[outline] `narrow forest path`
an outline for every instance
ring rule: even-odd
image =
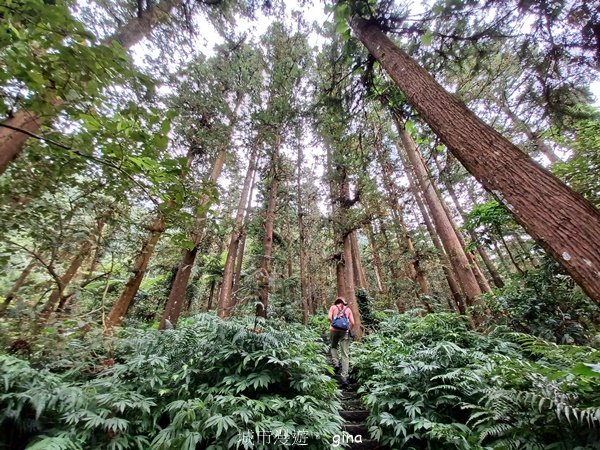
[[[342,408],[339,414],[345,419],[344,430],[345,434],[341,437],[341,444],[346,444],[344,448],[351,449],[370,450],[383,449],[377,441],[370,438],[366,421],[369,413],[360,400],[357,392],[358,384],[353,382],[343,391],[342,398]]]
[[[369,412],[361,401],[358,392],[359,385],[350,373],[350,383],[346,388],[342,388],[342,399],[340,413],[345,422],[343,426],[343,435],[339,437],[339,448],[362,450],[384,450],[388,447],[381,446],[375,439],[371,439],[368,430],[367,419]],[[322,334],[320,340],[324,345],[325,353],[331,365],[332,364],[329,344],[330,340],[328,334]],[[338,382],[341,382],[339,375],[334,376]]]

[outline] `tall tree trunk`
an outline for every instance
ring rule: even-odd
[[[458,238],[461,245],[464,250],[470,265],[472,271],[479,285],[482,292],[491,292],[491,288],[482,270],[473,253],[467,250],[466,242],[462,233],[459,229],[448,206],[442,196],[441,193],[434,184],[434,188],[442,206],[455,233]],[[429,178],[432,179],[431,174],[428,169]],[[426,164],[421,157],[424,165]]]
[[[352,252],[352,229],[342,233],[342,263],[341,267],[344,277],[344,283],[340,292],[338,290],[338,295],[344,296],[353,314],[355,322],[355,337],[360,340],[363,334],[360,312],[358,306],[355,294],[355,284],[352,261],[353,257]],[[337,167],[343,174],[339,185],[340,189],[339,199],[341,204],[339,208],[341,223],[348,224],[347,215],[347,205],[349,205],[350,195],[349,184],[345,173],[345,169]]]
[[[515,146],[478,118],[459,101],[445,90],[422,68],[394,43],[375,25],[357,16],[353,16],[349,22],[361,41],[386,70],[421,116],[452,153],[479,182],[490,192],[496,193],[530,235],[558,261],[593,300],[600,304],[600,253],[597,248],[600,237],[600,214],[594,206],[524,154]]]
[[[345,287],[347,283],[346,280],[346,273],[344,264],[343,259],[343,253],[339,253],[341,254],[335,255],[336,269],[336,291],[338,296],[345,296]]]
[[[432,186],[435,191],[440,203],[443,208],[450,223],[465,253],[470,264],[471,269],[477,281],[482,292],[491,292],[491,288],[472,251],[467,251],[467,247],[465,239],[462,233],[457,225],[453,215],[443,197],[441,192],[435,183],[431,182]],[[418,154],[427,173],[427,179],[432,180],[434,179],[430,169],[421,155]]]
[[[142,248],[133,261],[132,273],[119,297],[113,305],[104,322],[105,332],[110,333],[113,327],[121,325],[141,285],[153,255],[157,244],[165,229],[165,223],[164,218],[159,212],[151,225],[147,227],[148,235],[142,244]],[[187,175],[187,171],[191,168],[194,158],[193,152],[188,151],[186,169],[181,175],[182,181]],[[175,204],[174,200],[169,200],[168,206],[172,206]],[[169,289],[173,286],[172,281]]]
[[[413,282],[418,283],[421,294],[426,295],[429,293],[429,284],[421,267],[419,255],[417,253],[414,244],[402,215],[399,215],[398,220],[403,239],[411,259],[411,265],[410,276]],[[427,306],[428,311],[430,310],[430,306]]]
[[[392,177],[394,169],[390,160],[389,153],[380,143],[378,146],[378,157],[382,170],[384,184],[388,194],[390,207],[392,211],[392,215],[397,228],[399,242],[404,242],[405,251],[410,255],[410,264],[406,271],[409,278],[418,285],[421,294],[426,295],[429,293],[429,286],[425,275],[421,266],[419,256],[416,251],[411,237],[404,219],[404,211],[400,203],[400,197],[398,192],[398,188]],[[431,306],[425,302],[426,309],[431,313]],[[418,295],[420,301],[422,295]]]
[[[93,254],[90,263],[87,276],[85,277],[85,281],[88,282],[93,278],[94,271],[95,271],[99,261],[99,256],[101,249],[101,245],[104,228],[106,224],[105,219],[101,219],[98,224],[96,232],[97,236],[94,245]]]
[[[215,279],[212,279],[210,283],[209,296],[208,298],[206,311],[208,312],[211,310],[212,306],[216,281]]]
[[[5,120],[0,126],[0,175],[2,175],[8,166],[20,153],[24,144],[30,135],[24,132],[36,133],[42,125],[42,119],[36,114],[32,112],[24,110],[19,110],[13,116]],[[23,130],[23,132],[17,130]]]
[[[113,305],[105,321],[105,330],[110,333],[113,327],[120,326],[124,318],[129,310],[142,282],[153,254],[156,246],[165,229],[164,217],[159,213],[152,224],[148,228],[148,234],[142,245],[141,251],[134,260],[132,274],[129,278],[120,296]],[[194,155],[188,151],[186,169],[180,176],[184,180],[193,162]],[[174,205],[174,201],[170,200],[169,205]]]
[[[239,299],[238,292],[240,288],[241,276],[243,265],[245,250],[247,236],[247,232],[244,224],[243,226],[239,240],[236,259],[232,285],[232,289],[231,294],[233,298],[233,303],[236,303]]]
[[[240,240],[236,260],[236,266],[233,279],[232,295],[235,303],[237,300],[237,293],[240,286],[241,276],[247,236],[247,224],[250,220],[252,200],[254,191],[257,171],[254,169],[250,190],[248,196],[246,208],[243,221]]]
[[[29,135],[17,130],[23,130],[30,133],[36,133],[40,128],[45,120],[32,111],[20,110],[0,124],[0,176],[8,166],[20,153]],[[166,18],[175,7],[183,3],[183,0],[163,0],[142,12],[140,17],[133,18],[113,35],[103,41],[102,45],[109,45],[114,41],[119,42],[124,48],[129,48],[139,42],[152,31],[154,27]],[[62,99],[56,98],[51,102],[58,110],[64,103]]]
[[[242,233],[244,214],[247,207],[250,203],[250,192],[253,182],[258,157],[257,142],[252,149],[244,182],[239,202],[234,226],[229,241],[226,260],[221,287],[218,298],[218,302],[217,313],[219,317],[224,318],[229,316],[234,305],[234,299],[232,295],[234,265]]]
[[[356,339],[361,339],[363,334],[360,313],[355,294],[355,285],[352,261],[352,244],[351,234],[353,230],[349,229],[348,210],[353,202],[350,196],[350,188],[346,169],[342,164],[335,163],[331,148],[327,145],[327,170],[330,175],[330,194],[332,209],[332,221],[336,248],[341,252],[335,255],[336,265],[337,295],[345,298],[354,317],[355,323],[354,331]]]
[[[433,185],[425,165],[412,138],[402,123],[403,119],[395,111],[394,116],[403,147],[414,171],[415,176],[429,208],[437,232],[456,274],[469,306],[478,305],[483,306],[477,297],[482,293],[479,283],[473,272],[470,262],[442,204]]]
[[[366,230],[368,239],[372,254],[373,262],[375,269],[375,274],[378,288],[378,292],[383,294],[387,293],[387,286],[383,280],[383,270],[378,248],[374,235],[372,223],[369,223]]]
[[[308,258],[306,247],[306,229],[304,221],[305,212],[304,207],[304,199],[302,193],[302,168],[304,160],[303,148],[301,144],[297,146],[297,162],[296,166],[297,178],[297,193],[296,191],[298,209],[297,213],[299,240],[299,264],[300,286],[300,294],[303,313],[303,324],[308,326],[310,313],[310,286],[308,278],[307,264]],[[299,141],[300,136],[296,137]]]
[[[108,331],[113,327],[120,326],[136,295],[147,270],[150,261],[153,255],[154,250],[161,236],[165,229],[165,225],[162,216],[158,216],[149,228],[149,232],[143,244],[140,252],[136,257],[133,264],[132,273],[125,286],[120,296],[114,303],[108,315],[105,320],[105,326]]]
[[[23,285],[33,269],[37,263],[37,259],[32,259],[29,263],[21,273],[15,282],[7,293],[4,300],[0,306],[0,318],[4,315],[8,307],[12,301],[15,297],[18,291]]]
[[[407,177],[409,182],[409,186],[425,224],[426,228],[434,246],[438,252],[444,274],[454,301],[453,308],[463,315],[467,315],[463,291],[457,280],[453,267],[442,243],[437,233],[427,208],[421,196],[421,190],[419,184],[416,180],[412,169],[405,156],[399,150],[399,156],[404,166]]]
[[[362,263],[360,255],[360,250],[358,244],[357,233],[355,229],[351,234],[351,242],[352,260],[353,274],[356,286],[355,287],[362,289],[368,289],[366,277]]]
[[[266,318],[269,301],[269,295],[270,283],[269,279],[273,247],[273,231],[275,215],[275,210],[277,201],[280,179],[279,169],[279,143],[278,141],[276,151],[272,158],[271,165],[271,180],[269,188],[269,194],[266,213],[265,215],[263,245],[263,253],[260,266],[261,280],[258,286],[258,298],[259,302],[256,307],[256,316],[262,317]]]
[[[343,238],[343,263],[342,267],[344,272],[345,282],[344,289],[340,295],[344,296],[353,314],[355,322],[355,326],[354,329],[356,338],[361,339],[363,334],[361,322],[361,318],[355,294],[356,285],[355,285],[352,261],[352,233],[347,233]]]
[[[474,231],[470,230],[469,233],[471,238],[476,244],[476,248],[486,267],[496,287],[500,288],[504,287],[504,283],[501,277],[486,251],[478,241],[477,237]],[[451,183],[445,181],[444,185],[450,196],[458,212],[464,219],[466,214]]]
[[[210,197],[206,194],[199,200],[199,205],[202,212],[197,216],[195,225],[191,235],[191,240],[194,248],[186,249],[182,252],[182,258],[176,275],[159,325],[159,329],[164,329],[168,320],[174,326],[175,326],[181,313],[184,303],[188,283],[195,261],[198,249],[204,230]],[[215,186],[222,171],[227,153],[227,148],[222,148],[216,158],[208,183]]]

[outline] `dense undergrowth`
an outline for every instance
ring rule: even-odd
[[[330,449],[335,435],[341,433],[338,392],[318,337],[329,327],[325,315],[311,317],[311,327],[275,321],[254,332],[249,320],[222,321],[206,314],[181,321],[179,329],[166,331],[125,329],[120,336],[106,340],[90,331],[84,339],[63,337],[59,348],[36,351],[27,358],[0,354],[0,449],[209,449],[246,448],[263,449],[291,448]],[[452,313],[436,313],[422,317],[403,314],[372,322],[376,330],[352,347],[352,359],[364,403],[370,408],[369,424],[372,435],[394,449],[600,449],[600,352],[592,348],[554,344],[500,325],[487,335],[471,331],[465,319]]]
[[[491,294],[486,294],[485,303],[493,310],[494,323],[505,325],[516,331],[537,336],[545,340],[562,344],[592,345],[600,349],[600,341],[596,340],[596,333],[600,326],[600,318],[597,312],[599,307],[586,296],[559,264],[546,256],[537,268],[528,270],[526,276],[519,276],[508,279],[505,286]]]
[[[587,449],[600,448],[600,352],[588,347],[560,346],[526,334],[517,334],[501,326],[488,335],[472,332],[461,316],[443,313],[417,317],[403,315],[392,317],[380,324],[378,332],[366,337],[364,344],[355,348],[356,373],[362,384],[361,393],[371,412],[369,419],[370,432],[393,448],[436,449]]]
[[[5,449],[165,449],[288,448],[294,439],[307,444],[301,448],[318,449],[328,448],[333,435],[340,432],[339,405],[335,382],[327,375],[326,360],[314,331],[297,325],[266,326],[259,333],[250,329],[246,321],[223,321],[207,315],[191,319],[178,329],[164,332],[129,330],[116,340],[110,352],[81,359],[81,344],[73,340],[60,359],[53,361],[38,359],[33,367],[28,361],[11,356],[0,356],[0,448]]]

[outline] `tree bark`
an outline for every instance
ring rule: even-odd
[[[345,298],[354,317],[355,322],[354,333],[356,338],[360,340],[363,334],[359,309],[356,301],[354,276],[352,264],[352,249],[351,234],[353,230],[349,229],[348,210],[351,204],[350,189],[346,168],[338,163],[333,164],[335,159],[332,154],[330,146],[327,146],[327,170],[330,177],[330,196],[332,211],[332,222],[336,249],[340,252],[333,257],[336,264],[337,295]]]
[[[199,205],[202,212],[198,216],[190,238],[194,246],[190,249],[185,249],[182,253],[182,259],[178,269],[159,325],[159,329],[164,330],[168,320],[173,326],[175,326],[181,313],[185,300],[185,295],[188,283],[204,230],[210,197],[206,195],[199,200]],[[222,171],[227,153],[227,148],[222,148],[216,158],[208,183],[215,186]]]
[[[491,292],[491,288],[473,253],[467,250],[466,242],[462,233],[459,229],[446,202],[443,198],[438,188],[433,184],[436,193],[450,223],[465,253],[470,264],[470,267],[477,281],[482,292]],[[426,168],[429,178],[432,179],[431,173],[422,158],[423,163]]]
[[[244,213],[250,202],[249,198],[258,156],[257,143],[253,148],[251,153],[245,178],[241,194],[233,230],[231,234],[228,246],[227,256],[223,274],[223,278],[218,298],[218,302],[217,313],[219,317],[224,318],[229,316],[234,305],[234,300],[232,294],[233,277],[234,265],[242,231]]]
[[[4,316],[5,312],[12,301],[15,297],[18,291],[23,285],[33,269],[37,263],[37,259],[32,259],[29,263],[21,273],[15,282],[7,293],[5,298],[0,307],[0,317]]]
[[[237,255],[235,261],[235,268],[233,277],[232,288],[231,294],[233,298],[233,303],[236,303],[239,299],[238,292],[240,288],[241,276],[243,265],[245,250],[247,236],[247,232],[244,224],[243,226],[239,240],[239,244],[237,250]]]
[[[243,221],[238,251],[237,250],[236,265],[233,281],[232,295],[235,303],[237,301],[238,297],[237,293],[239,289],[240,285],[244,254],[245,254],[245,248],[247,236],[247,224],[249,220],[251,212],[251,207],[256,177],[256,170],[254,170],[250,190],[248,195],[247,204]]]
[[[13,116],[5,120],[2,124],[7,126],[0,126],[0,175],[2,175],[10,163],[18,156],[30,135],[7,127],[8,126],[17,128],[32,133],[36,133],[41,126],[42,120],[38,115],[32,112],[24,110],[19,110]]]
[[[421,189],[431,213],[434,225],[456,274],[469,306],[481,304],[477,297],[482,293],[481,289],[471,267],[470,262],[458,237],[434,188],[427,170],[414,142],[402,123],[402,119],[393,113],[402,143],[415,174],[416,180]]]
[[[407,177],[409,182],[409,186],[417,204],[422,217],[434,246],[438,252],[444,274],[454,301],[453,308],[463,315],[467,315],[464,296],[462,289],[457,280],[455,272],[433,223],[427,208],[421,196],[421,189],[416,179],[411,166],[406,160],[406,157],[399,150],[399,156],[404,166]]]
[[[334,259],[336,266],[335,265],[336,271],[336,291],[338,296],[345,296],[346,277],[346,273],[345,268],[343,261],[343,253],[341,253],[337,255],[336,254]]]
[[[344,277],[344,283],[338,294],[345,298],[353,314],[355,322],[354,332],[357,339],[361,339],[363,333],[360,314],[355,294],[355,283],[352,262],[352,230],[347,230],[341,235],[343,252],[342,255],[341,267]],[[341,176],[339,178],[339,193],[340,207],[338,207],[340,222],[346,226],[348,222],[347,215],[347,208],[350,198],[350,191],[345,169],[338,166],[338,172]]]
[[[591,298],[600,304],[600,255],[597,245],[600,240],[600,214],[594,206],[524,154],[515,146],[478,118],[459,101],[445,90],[422,68],[394,43],[376,26],[355,15],[349,22],[358,37],[389,74],[421,116],[452,153],[487,190],[496,194],[533,239],[558,261]]]
[[[271,160],[269,195],[267,205],[267,209],[265,215],[263,245],[263,253],[259,270],[261,275],[258,286],[258,303],[256,307],[256,316],[266,318],[268,309],[270,284],[270,271],[273,247],[273,231],[275,215],[275,210],[277,202],[280,179],[279,154],[279,148],[281,144],[281,136],[278,137]]]
[[[373,230],[372,223],[369,223],[366,230],[369,243],[372,253],[373,260],[373,264],[375,268],[375,274],[378,288],[378,292],[383,294],[387,293],[387,286],[383,280],[383,270],[378,248],[375,238]]]
[[[392,216],[397,228],[399,242],[403,242],[410,259],[410,264],[406,270],[407,275],[413,283],[418,284],[421,295],[418,295],[420,301],[422,295],[427,295],[429,292],[429,284],[421,266],[419,256],[416,251],[411,237],[404,219],[404,209],[401,205],[397,186],[392,177],[394,169],[390,160],[388,152],[382,145],[378,145],[378,157],[382,170],[384,184],[388,194],[389,204],[392,211]],[[431,312],[431,307],[428,303],[423,302],[429,312]]]
[[[343,238],[343,263],[342,267],[344,272],[345,282],[344,288],[341,294],[346,299],[348,306],[352,312],[355,320],[354,334],[357,339],[361,339],[363,334],[360,312],[358,306],[355,294],[355,286],[352,262],[352,238],[351,233],[347,233]]]
[[[353,274],[356,285],[355,287],[362,289],[368,289],[366,278],[363,266],[361,261],[356,230],[351,232],[351,240],[352,262]]]
[[[302,167],[304,159],[302,144],[297,147],[297,162],[296,166],[297,176],[297,201],[298,209],[297,214],[299,238],[299,265],[300,287],[300,294],[303,313],[303,324],[308,326],[310,314],[310,285],[308,280],[307,263],[308,257],[306,247],[306,229],[304,221],[305,212],[304,210],[302,190]]]
[[[504,287],[504,283],[500,275],[483,246],[478,241],[476,234],[471,230],[469,233],[471,238],[476,244],[476,248],[486,267],[490,275],[495,286],[499,288]],[[455,190],[449,182],[443,182],[457,210],[462,217],[465,218],[466,214],[459,200]]]
[[[143,244],[140,252],[135,258],[132,270],[132,274],[128,280],[120,296],[113,305],[105,321],[105,326],[108,330],[116,326],[120,326],[134,298],[138,291],[146,272],[156,246],[165,228],[164,222],[162,216],[158,216],[149,228],[149,233]]]

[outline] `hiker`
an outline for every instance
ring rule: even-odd
[[[329,310],[328,317],[330,321],[331,354],[336,374],[340,373],[342,386],[348,386],[349,356],[349,350],[351,331],[355,324],[353,315],[344,297],[338,296]],[[341,374],[340,371],[340,358],[341,360]]]

